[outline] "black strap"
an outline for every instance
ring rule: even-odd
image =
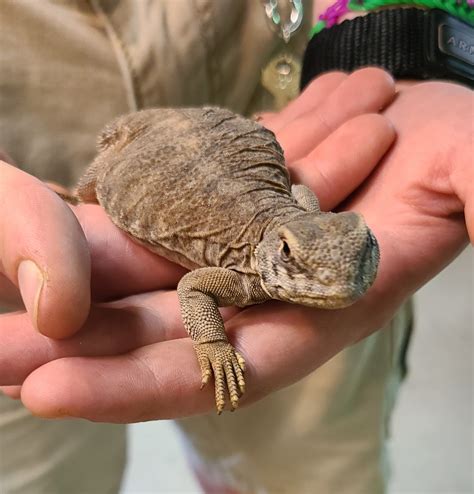
[[[367,14],[323,30],[311,39],[305,51],[301,82],[302,89],[317,75],[332,70],[351,71],[364,66],[378,66],[386,69],[397,78],[431,79],[436,78],[457,80],[474,86],[474,28],[441,10],[424,10],[413,8],[395,8]]]

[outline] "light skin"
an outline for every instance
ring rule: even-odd
[[[248,392],[241,403],[249,403],[308,374],[338,352],[384,325],[408,296],[452,260],[468,241],[466,225],[474,238],[472,156],[472,95],[467,89],[448,83],[427,83],[403,88],[385,113],[398,131],[397,141],[375,171],[371,173],[394,139],[392,124],[374,112],[390,104],[394,96],[394,83],[382,72],[370,69],[349,76],[335,73],[319,78],[294,102],[278,115],[265,115],[262,122],[275,131],[285,149],[294,179],[311,187],[320,198],[323,210],[342,206],[362,213],[378,238],[382,254],[379,274],[374,286],[361,301],[344,310],[324,311],[273,302],[239,311],[226,308],[224,316],[231,340],[247,360]],[[100,421],[125,422],[183,416],[213,410],[213,389],[199,391],[200,373],[190,340],[185,337],[174,287],[183,270],[132,243],[110,223],[98,206],[83,205],[71,211],[47,187],[24,173],[2,164],[0,170],[0,207],[10,214],[0,214],[0,297],[14,304],[20,302],[16,270],[20,258],[32,259],[48,274],[37,309],[31,299],[24,302],[29,311],[0,316],[0,375],[7,394],[18,395],[32,412],[45,417],[76,416]],[[88,304],[89,282],[88,259],[91,259],[92,309]],[[18,189],[28,191],[28,199],[20,204]],[[63,342],[52,340],[43,335],[62,338],[74,335]],[[22,283],[22,294],[31,293]]]

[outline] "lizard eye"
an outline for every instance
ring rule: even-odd
[[[282,239],[280,250],[280,255],[283,261],[285,261],[285,262],[289,260],[291,253],[290,248],[287,242],[287,241]]]

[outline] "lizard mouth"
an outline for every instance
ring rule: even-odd
[[[377,270],[379,259],[379,248],[378,243],[373,233],[368,229],[367,239],[361,254],[358,272],[358,285],[362,287],[364,292],[374,281]]]

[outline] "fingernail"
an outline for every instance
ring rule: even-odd
[[[34,327],[38,330],[38,311],[41,293],[44,283],[44,275],[35,262],[29,260],[25,260],[20,263],[18,270],[18,282],[21,295],[26,308],[32,320]]]

